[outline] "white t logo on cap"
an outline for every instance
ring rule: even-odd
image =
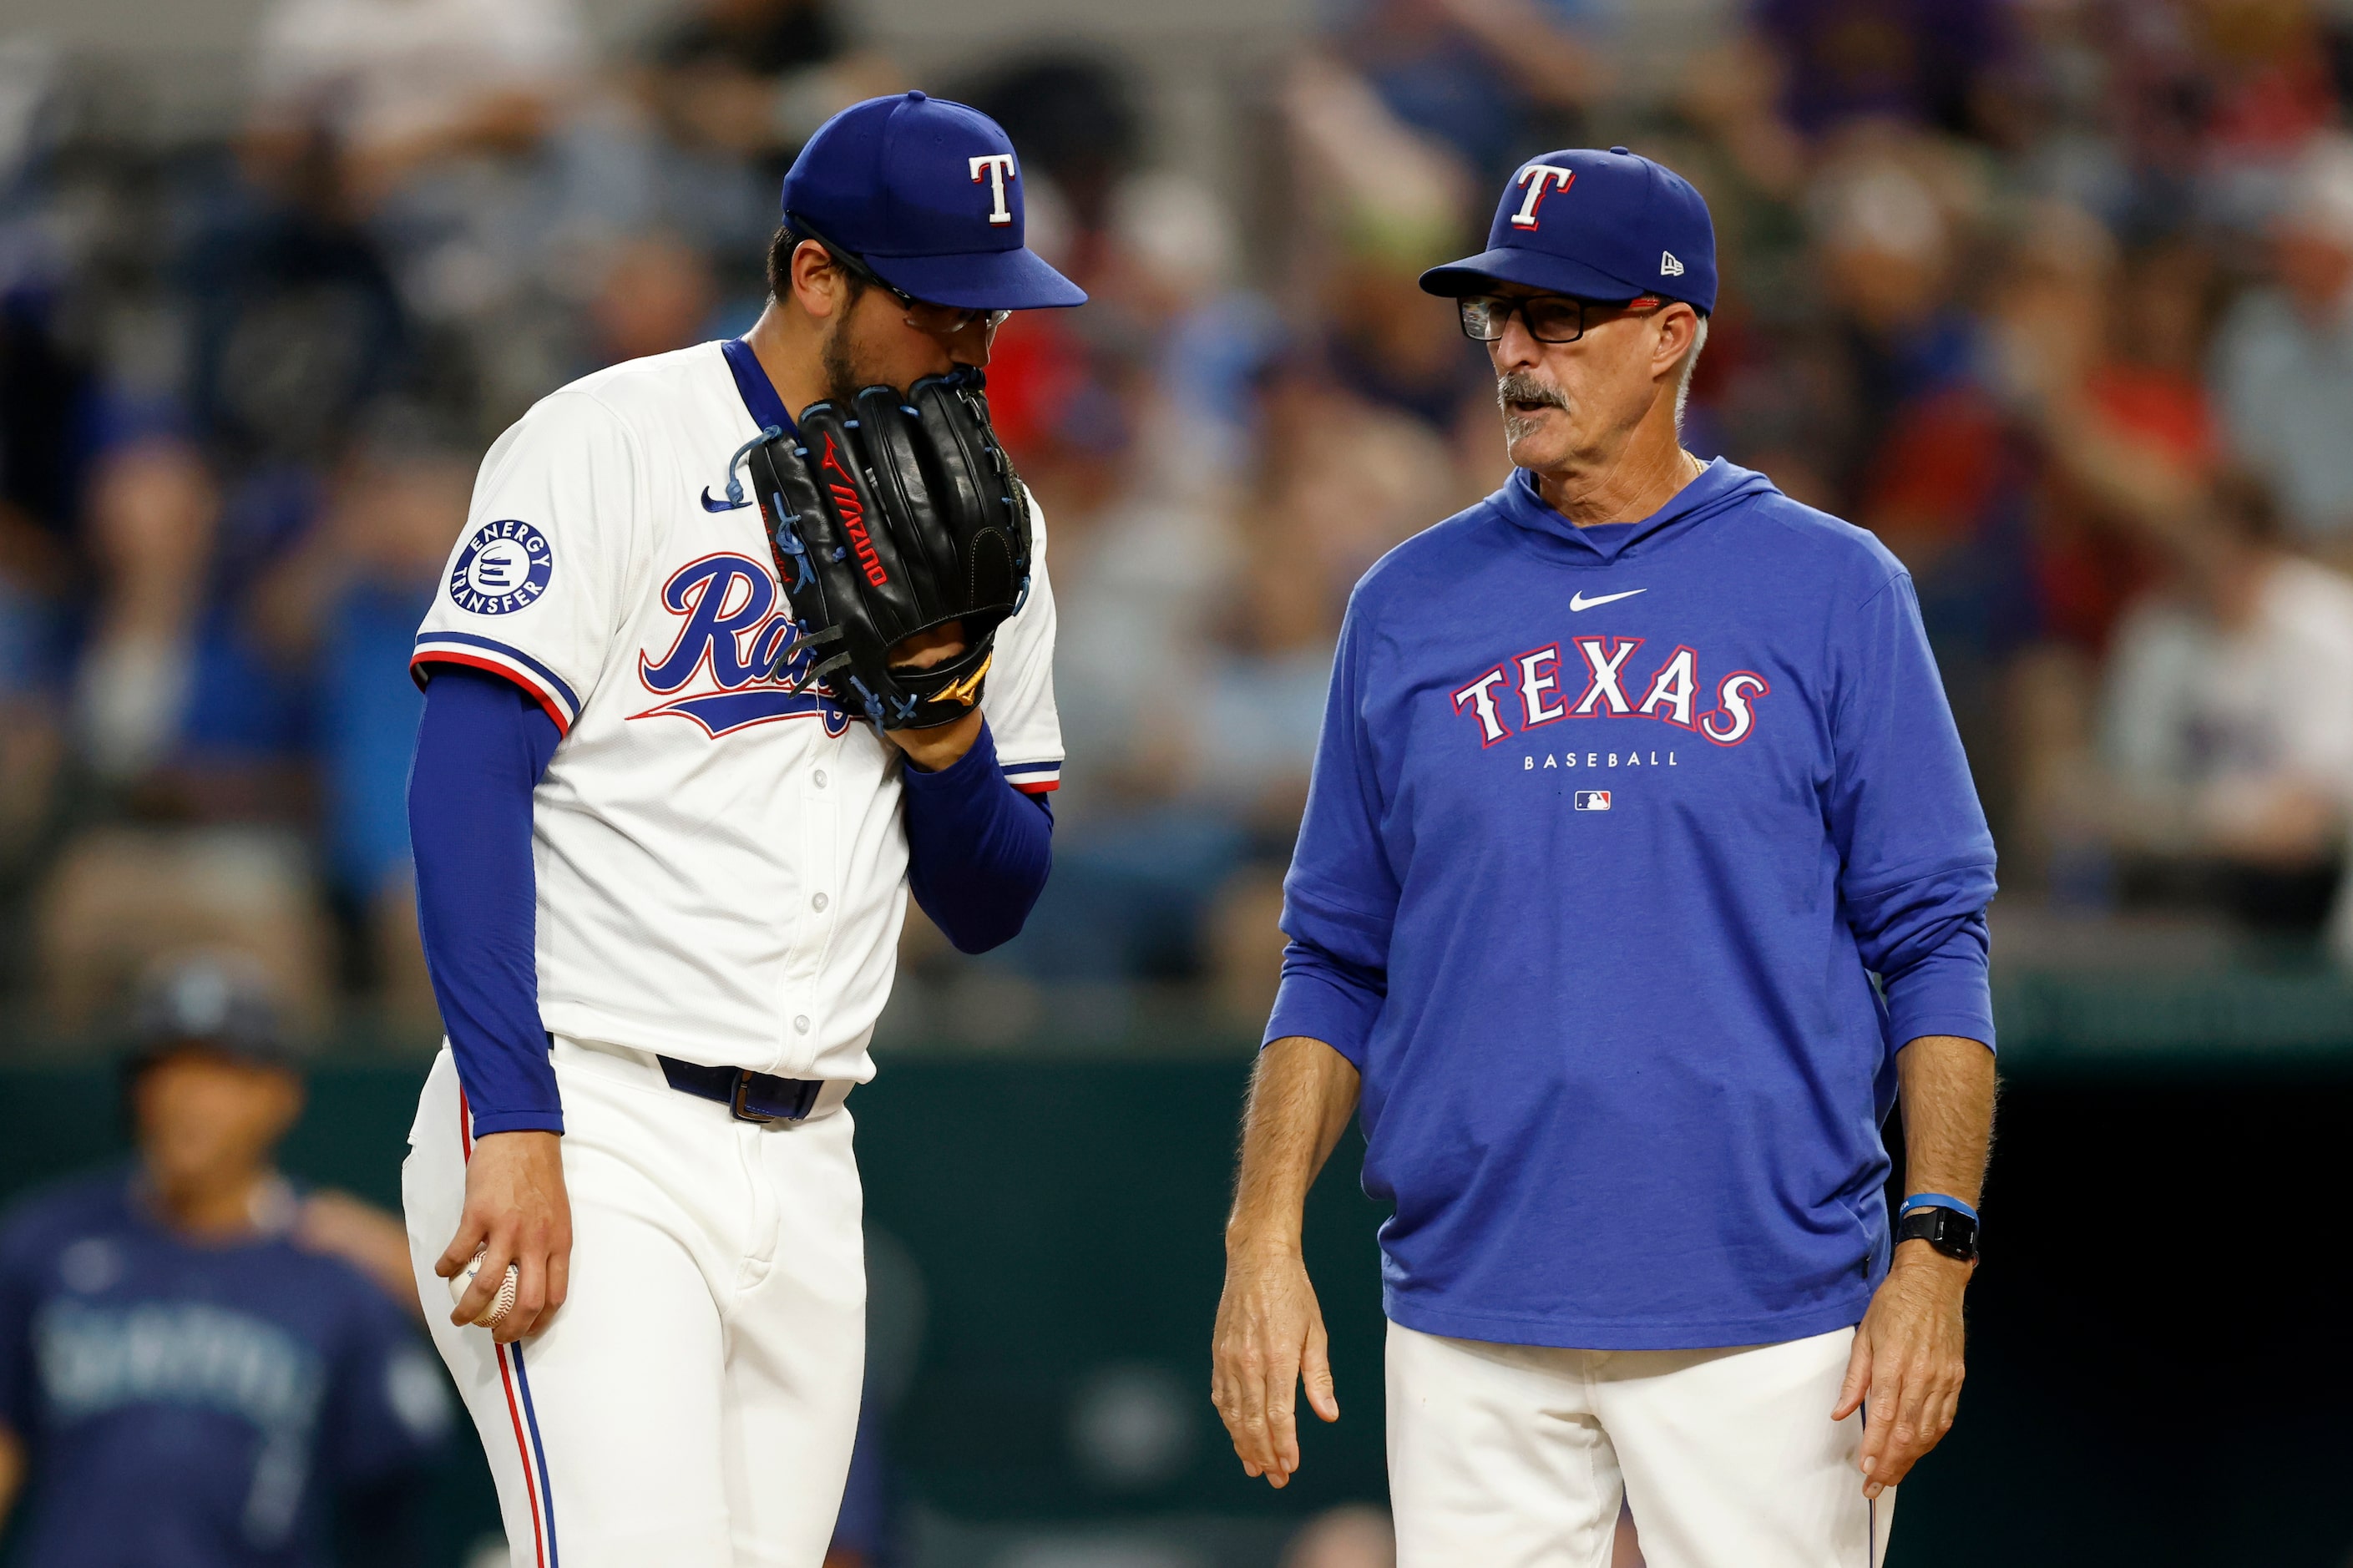
[[[1513,227],[1532,230],[1538,226],[1537,211],[1544,197],[1556,184],[1558,190],[1567,191],[1573,184],[1577,174],[1573,170],[1542,163],[1531,163],[1521,170],[1514,183],[1527,188],[1527,195],[1521,206],[1510,220]]]
[[[1007,184],[1016,177],[1014,154],[1009,153],[973,156],[969,161],[971,183],[979,183],[986,174],[992,189],[994,206],[988,220],[992,226],[1009,226],[1013,220],[1007,196]]]

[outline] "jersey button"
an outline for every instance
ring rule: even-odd
[[[828,781],[828,774],[820,769],[814,772],[813,780],[816,787],[822,788],[826,787]]]
[[[828,907],[829,900],[827,895],[821,891],[813,896],[811,902],[813,910],[822,913]]]
[[[807,1015],[795,1016],[794,1026],[797,1032],[803,1034],[807,1033],[811,1026],[811,1021]]]

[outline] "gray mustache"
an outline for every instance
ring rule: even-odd
[[[1567,411],[1567,399],[1557,388],[1525,373],[1513,373],[1497,378],[1496,393],[1498,405],[1506,407],[1514,402],[1534,403]]]

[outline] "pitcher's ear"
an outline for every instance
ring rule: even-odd
[[[802,239],[794,244],[781,271],[792,301],[812,319],[828,320],[852,304],[862,290],[858,280],[837,264],[822,245],[811,240]]]

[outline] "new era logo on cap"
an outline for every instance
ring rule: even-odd
[[[1670,251],[1662,251],[1660,270],[1662,276],[1672,277],[1682,277],[1685,270],[1683,264]]]

